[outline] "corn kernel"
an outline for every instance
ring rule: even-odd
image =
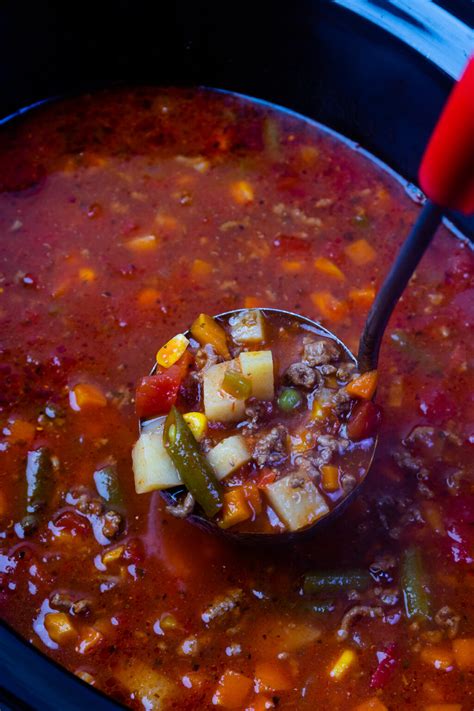
[[[189,344],[189,340],[182,334],[178,334],[170,339],[158,352],[156,356],[156,360],[159,365],[165,368],[169,368],[170,367],[179,360],[186,350]]]
[[[203,413],[197,412],[190,412],[183,415],[185,421],[189,427],[196,440],[199,442],[203,439],[207,431],[207,417]]]
[[[159,623],[160,627],[164,632],[169,631],[175,630],[180,628],[178,621],[174,615],[170,613],[164,613],[160,619]]]
[[[106,406],[107,402],[106,398],[100,389],[93,385],[84,383],[75,386],[70,393],[70,405],[73,410],[78,411],[84,408],[98,408]]]
[[[152,234],[148,235],[137,237],[127,241],[125,245],[128,249],[134,252],[147,252],[155,250],[158,246],[158,241],[156,236]]]
[[[319,257],[315,260],[314,265],[315,269],[319,271],[340,281],[345,281],[345,276],[341,269],[331,260],[325,257]]]
[[[70,621],[69,616],[65,613],[57,612],[45,614],[44,625],[46,630],[50,638],[59,645],[66,643],[75,638],[77,634],[75,629]]]
[[[118,561],[121,557],[124,550],[124,546],[120,546],[107,550],[102,556],[102,563],[107,566]]]
[[[345,676],[349,669],[354,665],[357,660],[356,653],[352,650],[346,649],[340,656],[332,668],[329,674],[331,678],[338,680]]]
[[[250,203],[254,200],[254,191],[251,185],[247,181],[238,181],[232,184],[231,189],[231,193],[233,198],[237,203],[242,205]]]
[[[93,269],[86,267],[84,267],[79,269],[79,278],[82,282],[89,283],[95,280],[96,278],[96,273]]]
[[[313,402],[311,414],[311,419],[316,420],[323,420],[326,416],[326,412],[325,408],[319,400],[315,399]]]

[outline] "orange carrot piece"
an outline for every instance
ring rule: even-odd
[[[454,656],[457,665],[461,670],[470,671],[474,671],[474,638],[466,638],[462,639],[455,639],[452,644],[453,648]]]
[[[157,239],[155,235],[152,234],[136,237],[126,242],[125,245],[130,251],[137,253],[154,251],[158,246],[159,241]]]
[[[261,695],[259,694],[254,698],[246,708],[245,711],[267,711],[276,707],[273,701],[269,696]]]
[[[231,194],[234,200],[237,204],[244,205],[250,203],[254,200],[254,192],[253,188],[249,182],[243,180],[235,182],[231,186]]]
[[[149,287],[143,289],[139,292],[137,296],[137,300],[140,306],[147,308],[153,306],[157,304],[159,300],[161,295],[159,291],[154,288]]]
[[[353,711],[388,711],[387,707],[375,696],[368,699],[355,707]]]
[[[79,410],[91,408],[100,408],[106,406],[107,402],[106,397],[99,388],[93,385],[85,383],[81,383],[76,385],[70,394],[70,402],[72,409],[77,411]]]
[[[293,688],[294,684],[289,665],[285,662],[280,660],[274,659],[275,660],[258,662],[255,668],[255,678],[257,686],[256,691],[278,691],[289,690]]]
[[[378,373],[376,369],[362,374],[353,380],[346,386],[346,390],[351,397],[369,400],[374,396],[377,385],[378,377]]]
[[[367,287],[363,288],[354,288],[350,290],[348,296],[351,303],[355,306],[362,308],[369,308],[372,304],[376,296],[376,292],[374,287]]]
[[[261,299],[257,297],[253,296],[248,296],[244,298],[244,307],[249,309],[256,308],[260,305],[261,305]]]
[[[329,492],[333,492],[339,490],[339,470],[337,466],[333,465],[322,465],[321,468],[321,479],[322,485],[325,490]]]
[[[253,680],[243,675],[228,669],[220,678],[214,695],[212,701],[214,705],[222,706],[226,708],[233,709],[241,708],[250,694],[253,686]]]
[[[258,489],[264,489],[270,484],[274,482],[276,478],[276,472],[270,469],[263,469],[258,478],[256,482]]]
[[[223,495],[223,507],[220,521],[217,523],[221,528],[225,529],[246,520],[252,516],[252,511],[246,498],[243,487],[242,486],[226,491]]]
[[[295,260],[282,260],[281,265],[283,270],[289,273],[297,273],[303,270],[303,263],[299,261]]]
[[[9,442],[16,444],[17,443],[30,443],[34,438],[36,431],[36,427],[32,424],[24,420],[17,419],[12,422],[9,422],[7,428],[9,432],[8,437]]]
[[[331,321],[338,322],[344,319],[348,313],[348,307],[346,303],[337,298],[329,292],[313,292],[310,296],[314,305],[323,317]]]
[[[212,273],[213,269],[212,264],[204,260],[198,258],[193,261],[191,270],[191,274],[192,278],[197,280],[206,278]]]
[[[319,257],[315,259],[314,265],[315,269],[319,271],[340,281],[345,281],[345,276],[341,269],[331,260],[325,257]]]
[[[245,497],[248,503],[255,514],[261,513],[262,509],[262,501],[259,489],[255,483],[250,481],[243,484],[243,489]]]
[[[420,660],[438,670],[446,671],[452,668],[454,664],[454,655],[451,649],[438,646],[432,646],[423,648],[420,654]]]
[[[352,243],[345,248],[345,252],[352,262],[358,266],[363,266],[375,260],[376,256],[376,251],[364,237]]]
[[[226,359],[230,359],[230,355],[227,344],[226,334],[223,328],[211,317],[205,314],[200,314],[191,327],[191,333],[196,340],[203,346],[209,344],[213,347],[217,354]]]

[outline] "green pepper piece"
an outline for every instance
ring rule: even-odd
[[[303,590],[305,594],[310,594],[322,592],[334,592],[354,589],[355,590],[364,590],[368,588],[372,579],[370,575],[367,571],[360,569],[354,569],[352,570],[338,570],[310,573],[304,577]]]
[[[108,503],[114,505],[121,505],[123,501],[122,493],[118,476],[117,468],[115,464],[109,464],[95,471],[93,476],[95,485],[98,493],[101,498]]]
[[[26,470],[27,494],[27,513],[34,513],[45,506],[49,501],[53,492],[54,483],[53,469],[50,450],[44,446],[36,450],[29,451],[27,455]]]
[[[250,380],[237,371],[235,370],[228,369],[224,376],[222,384],[222,389],[235,398],[240,400],[244,400],[250,397],[252,389]]]
[[[431,616],[430,611],[430,600],[429,593],[426,587],[427,583],[423,562],[419,549],[412,547],[405,551],[402,561],[401,572],[401,585],[403,592],[406,614],[409,619],[418,618],[429,620]]]
[[[207,516],[211,518],[219,512],[223,505],[223,496],[221,488],[210,465],[200,451],[199,447],[191,431],[180,412],[173,406],[165,421],[163,436],[163,440],[168,453],[176,467],[185,486],[202,508]]]
[[[278,406],[282,411],[286,412],[290,412],[300,406],[302,402],[302,395],[296,388],[287,387],[283,388],[278,397]]]

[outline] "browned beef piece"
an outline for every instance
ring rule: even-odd
[[[297,386],[301,386],[308,389],[312,389],[321,379],[318,372],[305,363],[300,362],[290,365],[285,374],[287,381],[292,384]]]
[[[336,362],[340,359],[340,351],[338,346],[333,342],[329,340],[319,340],[317,341],[309,341],[304,346],[303,355],[303,359],[309,366],[313,367]]]
[[[270,430],[267,434],[259,437],[254,447],[253,455],[256,462],[259,467],[270,466],[276,465],[286,455],[287,447],[287,442],[288,430],[282,425],[278,425]]]
[[[105,537],[109,539],[113,539],[119,532],[122,526],[123,521],[122,517],[119,513],[112,511],[107,511],[103,518],[102,532]]]

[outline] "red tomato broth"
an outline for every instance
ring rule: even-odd
[[[408,544],[416,544],[423,554],[434,612],[447,605],[461,616],[457,638],[474,638],[473,569],[468,556],[458,556],[460,541],[472,553],[472,521],[464,508],[451,509],[454,501],[472,501],[472,478],[467,475],[472,445],[472,346],[466,335],[473,313],[466,295],[472,287],[472,252],[441,228],[392,319],[382,353],[377,400],[385,410],[379,447],[363,494],[338,523],[298,550],[274,553],[235,548],[163,513],[158,495],[136,496],[129,453],[136,435],[133,394],[137,379],[147,372],[156,347],[192,321],[198,309],[212,314],[243,306],[245,299],[317,317],[354,349],[368,307],[348,298],[349,289],[376,288],[419,209],[391,176],[343,142],[310,123],[241,99],[204,90],[118,89],[46,106],[5,127],[0,135],[1,320],[1,466],[0,613],[24,636],[73,671],[89,674],[96,685],[139,709],[137,673],[130,672],[132,663],[164,674],[174,685],[165,707],[208,708],[226,670],[254,679],[256,664],[287,654],[284,681],[291,675],[294,687],[264,693],[280,698],[278,708],[313,708],[315,703],[351,709],[375,695],[370,684],[381,652],[394,642],[401,662],[378,693],[387,708],[422,709],[434,703],[459,703],[467,711],[473,703],[472,673],[455,662],[447,673],[421,660],[421,649],[436,645],[450,651],[452,642],[435,622],[417,624],[406,618],[400,586],[400,561]],[[319,599],[301,595],[302,578],[307,571],[368,567],[381,555],[393,555],[395,566],[379,576],[381,588],[397,588],[397,603],[383,607],[384,617],[357,619],[346,642],[336,638],[343,614],[355,604],[374,601],[373,586],[354,603],[345,592],[332,595],[333,610],[320,615],[311,608]],[[81,486],[97,499],[92,474],[114,457],[125,502],[123,527],[111,543],[100,544],[94,536],[92,515],[78,512],[68,492]],[[17,525],[25,511],[25,462],[27,451],[47,445],[59,461],[53,498],[39,516],[38,529],[22,540]],[[426,480],[396,463],[390,454],[416,425],[438,426],[455,433],[460,443],[450,445]],[[54,648],[44,630],[44,614],[55,591],[90,600],[90,613],[68,615],[77,635]],[[80,382],[96,386],[107,402],[75,411],[69,405],[70,391]],[[214,600],[237,588],[242,591],[238,604],[225,615],[205,624],[201,616]],[[375,250],[375,259],[360,266],[349,257],[345,247],[362,238]],[[345,648],[355,651],[357,661],[339,681],[328,673]],[[33,442],[11,441],[11,420],[26,421],[36,427]],[[314,261],[324,255],[343,271],[344,281],[314,268]],[[344,308],[319,312],[313,294],[331,294]],[[145,235],[155,235],[156,247],[140,250],[128,243]],[[203,172],[175,156],[204,157],[210,164]],[[124,546],[120,557],[106,566],[99,562],[104,551]],[[81,645],[91,627],[102,636],[84,655]],[[178,623],[158,635],[156,622],[171,613]],[[278,141],[269,141],[268,122],[277,127]],[[44,412],[52,404],[58,410],[54,419]],[[283,624],[289,639],[273,633]],[[204,260],[211,268],[196,268],[195,260]],[[191,686],[182,678],[198,674]],[[200,646],[188,641],[195,634]]]

